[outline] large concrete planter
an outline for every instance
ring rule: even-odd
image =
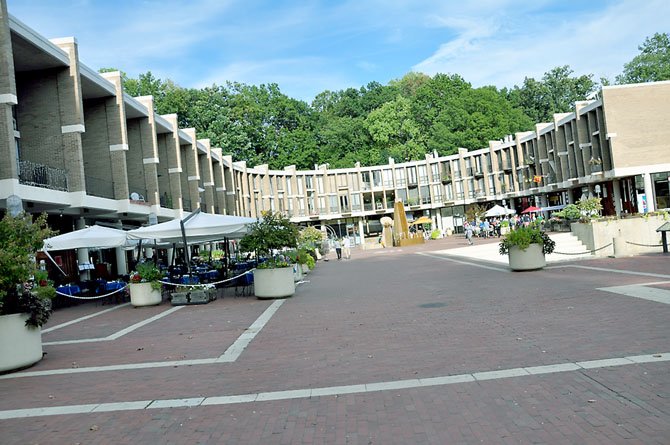
[[[508,259],[510,268],[515,271],[521,271],[541,269],[546,266],[546,260],[543,251],[543,246],[540,244],[530,244],[527,249],[523,250],[515,246],[510,247],[508,255]]]
[[[157,290],[152,288],[151,283],[129,283],[131,304],[135,307],[157,305],[162,302],[162,296],[160,288]]]
[[[0,372],[23,368],[31,365],[41,360],[43,354],[42,350],[41,329],[32,327],[25,326],[25,323],[29,316],[25,314],[0,315]]]
[[[261,299],[280,298],[284,298],[292,296],[295,292],[295,285],[293,271],[293,267],[284,267],[286,268],[262,269],[255,269],[253,273],[254,275],[254,292],[257,298]]]

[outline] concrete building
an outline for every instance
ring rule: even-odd
[[[179,218],[194,210],[257,217],[266,209],[287,213],[295,223],[331,226],[335,232],[364,234],[379,231],[379,218],[392,213],[395,201],[402,201],[414,216],[429,216],[439,229],[459,228],[468,205],[502,203],[521,211],[529,205],[552,209],[571,203],[585,196],[601,196],[606,216],[670,208],[670,82],[604,87],[597,100],[577,103],[573,112],[555,115],[551,123],[538,123],[532,131],[510,135],[483,148],[447,156],[428,154],[423,160],[368,167],[357,165],[344,169],[330,169],[326,164],[302,171],[288,165],[282,170],[271,170],[265,165],[251,167],[224,154],[230,147],[211,147],[209,140],[198,139],[194,129],[179,129],[176,115],[157,115],[151,97],[133,98],[124,93],[120,72],[99,74],[79,61],[76,38],[47,39],[8,14],[5,0],[0,0],[0,210],[18,197],[24,210],[33,213],[48,212],[51,224],[63,232],[97,222],[118,227],[136,227],[154,219],[158,221]]]

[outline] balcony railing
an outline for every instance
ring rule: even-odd
[[[51,167],[25,160],[19,161],[19,182],[26,185],[62,191],[68,191],[67,176],[65,170]]]

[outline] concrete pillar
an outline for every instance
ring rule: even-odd
[[[359,219],[358,224],[358,230],[360,238],[360,242],[361,246],[364,246],[365,244],[364,225],[362,219]]]
[[[178,133],[178,122],[176,114],[161,116],[170,122],[173,131],[168,135],[164,139],[167,155],[168,169],[170,189],[170,193],[172,197],[174,209],[183,210],[183,202],[182,200],[185,193],[188,197],[188,190],[182,190],[181,183],[181,177],[184,173],[182,167],[180,148]]]
[[[120,71],[101,74],[114,85],[116,94],[112,97],[107,98],[105,102],[105,111],[107,123],[107,132],[109,140],[109,146],[112,171],[112,175],[114,179],[114,198],[118,200],[124,199],[128,199],[130,193],[128,181],[128,176],[126,154],[129,149],[125,108],[123,100],[123,91]]]
[[[644,185],[644,189],[646,198],[647,206],[647,212],[655,212],[655,196],[654,192],[653,183],[651,179],[651,173],[643,173]]]
[[[17,97],[9,22],[6,1],[0,0],[0,158],[4,162],[0,162],[0,179],[18,178],[18,159],[17,159],[12,111],[12,107],[17,104]]]
[[[209,213],[214,214],[217,207],[215,197],[215,185],[213,167],[212,165],[211,146],[209,139],[203,139],[198,142],[205,146],[207,152],[206,155],[201,157],[200,168],[200,173],[202,176],[204,192],[204,202]]]
[[[121,247],[116,247],[115,250],[117,269],[117,275],[124,275],[128,273],[128,270],[125,250]]]
[[[140,130],[142,150],[142,160],[144,167],[144,173],[145,187],[147,192],[146,201],[153,205],[159,205],[161,192],[168,192],[169,196],[172,197],[171,192],[167,186],[161,191],[158,180],[158,173],[159,163],[163,163],[163,170],[167,172],[168,159],[159,159],[157,137],[155,127],[155,115],[153,111],[154,107],[152,95],[135,98],[146,107],[148,111],[148,118],[140,120]]]
[[[84,264],[90,263],[89,253],[89,249],[85,248],[78,248],[77,251],[77,261],[79,265]],[[85,218],[80,218],[75,221],[75,229],[78,230],[86,228]],[[80,280],[90,280],[90,270],[85,270],[80,272]]]
[[[620,182],[617,178],[612,181],[613,190],[613,194],[612,198],[614,203],[616,215],[620,217],[623,211],[621,200]]]
[[[83,96],[81,88],[81,82],[78,55],[78,48],[76,39],[68,38],[50,40],[68,54],[70,64],[69,69],[60,70],[57,75],[58,95],[62,141],[62,146],[64,157],[64,165],[67,171],[68,192],[86,191],[83,154],[82,134],[85,130],[85,124],[83,110]]]

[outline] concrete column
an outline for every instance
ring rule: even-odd
[[[121,247],[116,247],[115,250],[117,269],[117,275],[124,275],[128,273],[128,270],[125,250]]]
[[[360,243],[362,247],[363,245],[364,247],[365,243],[364,226],[363,221],[364,220],[360,219],[358,221],[358,231],[360,238]]]
[[[77,39],[71,38],[55,39],[50,41],[68,54],[70,63],[69,69],[60,70],[57,75],[58,95],[64,164],[67,171],[68,188],[69,192],[86,191],[84,168],[82,134],[85,130],[85,124],[83,112],[83,98],[79,68]]]
[[[194,128],[190,128],[182,130],[190,136],[192,142],[188,147],[186,151],[187,162],[186,163],[186,170],[188,189],[187,193],[191,203],[191,210],[194,211],[200,208],[200,198],[199,185],[200,177],[196,133]]]
[[[0,159],[4,160],[0,164],[0,179],[18,178],[18,160],[16,154],[16,150],[14,130],[12,115],[12,107],[17,104],[17,97],[10,32],[7,7],[5,0],[0,0]]]
[[[142,150],[142,155],[144,167],[144,177],[147,194],[145,198],[151,205],[160,205],[160,192],[170,192],[167,186],[164,191],[160,189],[158,178],[158,173],[159,163],[163,164],[163,171],[167,172],[167,159],[159,159],[158,144],[155,126],[155,115],[153,111],[154,105],[152,96],[143,96],[135,98],[146,107],[148,111],[148,118],[140,120],[140,130]]]
[[[107,123],[107,132],[109,140],[109,146],[112,171],[112,175],[114,179],[114,196],[116,200],[124,199],[128,199],[130,193],[128,181],[128,176],[126,154],[129,148],[125,107],[123,100],[123,91],[120,71],[101,74],[114,85],[116,94],[112,97],[107,98],[105,102],[105,111]]]
[[[180,148],[178,133],[178,123],[176,114],[161,116],[171,123],[173,132],[166,136],[164,140],[166,145],[170,190],[173,201],[173,209],[183,210],[182,194],[189,192],[186,190],[182,190],[181,183],[181,177],[184,173],[182,168]]]
[[[613,194],[612,198],[614,203],[616,214],[617,216],[621,216],[623,210],[621,202],[620,182],[617,178],[612,181]]]
[[[203,186],[205,190],[204,195],[204,201],[209,213],[215,213],[216,206],[215,193],[215,184],[213,167],[212,165],[211,146],[209,138],[198,141],[204,145],[207,151],[207,154],[201,158],[200,169],[203,180]]]
[[[650,173],[643,173],[644,185],[644,189],[646,197],[647,205],[647,212],[655,212],[655,196],[654,191],[653,184]]]
[[[85,248],[78,248],[77,251],[77,260],[78,264],[90,263],[89,253],[89,249]],[[76,230],[84,229],[86,227],[85,218],[80,218],[75,221],[75,226]],[[90,273],[89,269],[84,271],[80,271],[80,280],[90,280]]]

